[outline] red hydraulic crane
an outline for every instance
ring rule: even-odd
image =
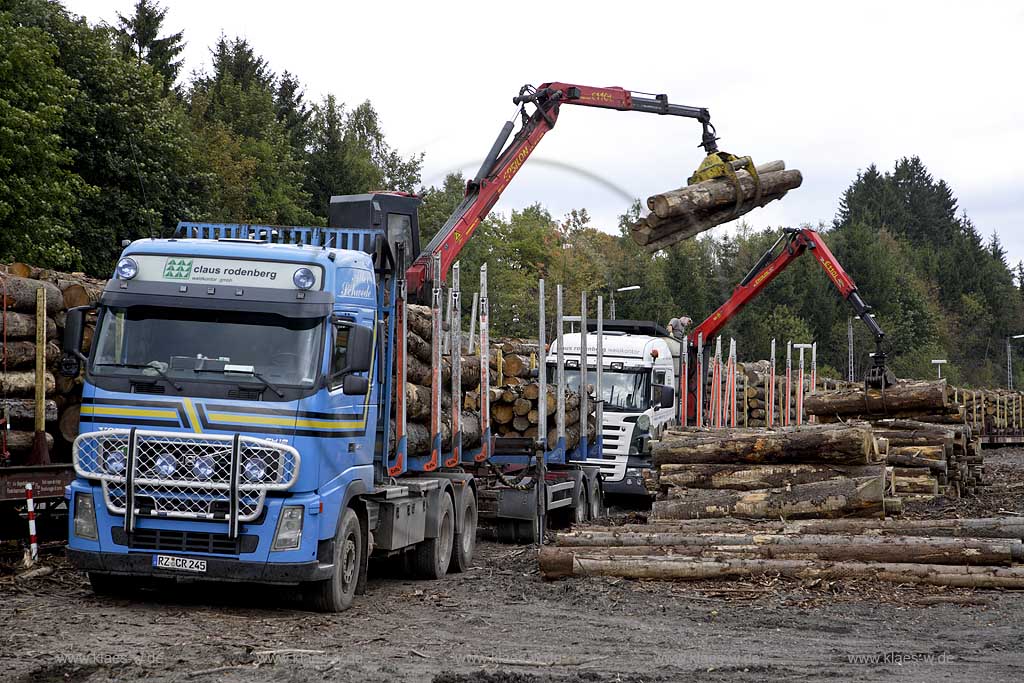
[[[465,198],[441,229],[416,258],[407,271],[407,281],[410,298],[424,300],[430,293],[428,282],[439,277],[442,281],[468,240],[535,149],[544,135],[554,127],[562,104],[578,105],[623,111],[633,111],[697,119],[703,126],[701,145],[708,155],[694,176],[700,179],[717,175],[736,176],[730,162],[740,160],[756,176],[753,165],[747,157],[741,159],[718,150],[715,132],[707,109],[670,103],[665,95],[652,95],[615,87],[595,87],[553,82],[542,84],[538,89],[526,84],[512,101],[520,107],[522,125],[510,143],[506,146],[514,128],[513,120],[506,122],[475,177],[467,183]],[[440,274],[431,272],[434,254],[440,255]],[[526,104],[534,105],[532,113],[526,111]]]
[[[735,289],[731,297],[689,333],[688,364],[689,369],[687,406],[690,419],[696,415],[697,387],[702,375],[697,360],[697,345],[699,339],[705,346],[720,333],[721,329],[774,279],[801,255],[809,251],[826,273],[844,300],[850,303],[858,317],[865,323],[875,339],[876,346],[873,365],[866,374],[865,380],[870,386],[885,387],[895,383],[895,376],[885,367],[886,355],[883,349],[884,333],[870,312],[870,308],[861,298],[856,285],[836,259],[819,234],[815,230],[787,228],[773,246],[767,250]]]

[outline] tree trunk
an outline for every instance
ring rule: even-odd
[[[62,280],[60,283],[60,289],[62,292],[62,297],[63,307],[68,309],[76,307],[89,305],[98,302],[103,290],[101,286],[74,280]]]
[[[883,391],[876,389],[865,390],[863,385],[853,388],[812,394],[806,397],[804,407],[806,413],[812,415],[883,415],[887,413],[911,411],[922,413],[944,412],[948,406],[950,390],[944,380],[927,382],[903,382],[887,388]]]
[[[661,219],[689,215],[697,215],[719,209],[732,208],[736,203],[736,187],[731,179],[721,178],[697,183],[668,192],[654,195],[648,198],[648,208]],[[798,170],[782,170],[759,174],[762,197],[784,193],[801,185],[802,177]],[[756,192],[755,182],[752,176],[744,173],[738,175],[742,201],[753,200]]]
[[[25,396],[34,394],[36,377],[34,371],[13,371],[15,372],[0,373],[0,395],[4,395]],[[45,372],[45,393],[52,394],[55,388],[55,378],[51,373]]]
[[[533,406],[533,403],[529,400],[525,398],[517,398],[513,404],[513,409],[516,416],[527,416]]]
[[[787,429],[764,433],[729,434],[723,438],[697,439],[689,435],[669,435],[652,447],[654,465],[704,463],[745,463],[812,462],[843,464],[870,464],[880,460],[870,429],[837,425],[823,425]]]
[[[69,443],[73,442],[79,432],[80,414],[80,405],[73,405],[67,407],[60,415],[58,423],[58,429],[63,439]]]
[[[920,562],[938,564],[984,565],[1009,565],[1024,559],[1024,543],[1015,539],[978,539],[858,536],[852,535],[705,534],[657,533],[646,534],[625,533],[621,534],[595,534],[567,539],[561,534],[556,542],[558,546],[580,548],[581,553],[597,552],[611,554],[658,555],[658,547],[678,555],[700,556],[706,553],[733,553],[770,559],[802,555],[816,559],[841,561],[852,560],[880,562]]]
[[[407,349],[410,356],[414,357],[429,367],[432,360],[432,352],[431,343],[410,329],[406,337]]]
[[[689,465],[663,465],[660,469],[659,482],[663,486],[704,489],[723,489],[745,491],[772,488],[823,481],[839,478],[877,476],[884,475],[884,468],[880,465],[854,466],[842,465],[789,464],[761,465],[693,464]]]
[[[23,431],[11,430],[7,432],[6,438],[8,449],[13,452],[25,452],[32,450],[35,432],[31,431]],[[49,433],[45,433],[45,437],[48,450],[52,450],[54,442],[53,436]]]
[[[30,422],[34,421],[35,413],[35,403],[34,399],[23,399],[12,398],[8,399],[0,399],[0,415],[3,415],[6,408],[7,414],[12,423],[25,422]],[[56,402],[52,400],[47,400],[45,404],[45,421],[50,422],[57,420],[57,409]]]
[[[5,314],[0,312],[0,339],[6,334],[7,340],[22,339],[34,339],[36,332],[36,317],[34,313],[21,313],[9,311]],[[56,325],[52,318],[48,316],[46,322],[46,335],[48,339],[56,338]]]
[[[927,469],[895,467],[893,468],[892,485],[893,490],[899,494],[930,494],[935,495],[939,493],[938,480]]]
[[[501,343],[501,352],[506,355],[511,354],[516,354],[528,357],[532,354],[537,354],[539,357],[539,353],[537,344],[520,340],[509,340]]]
[[[530,357],[514,353],[504,355],[504,374],[507,376],[524,378],[530,376]]]
[[[407,315],[406,317],[408,330],[416,334],[428,344],[432,341],[432,312],[431,307],[413,304],[407,304],[406,309]]]
[[[883,515],[884,476],[841,479],[795,485],[789,488],[765,489],[747,492],[695,490],[687,491],[687,495],[654,502],[653,517],[657,519],[687,519],[725,517],[760,519],[779,517],[793,519],[813,517],[824,518],[859,516],[879,516]]]
[[[717,533],[866,534],[888,536],[912,536],[974,538],[993,538],[1024,539],[1024,518],[980,518],[917,520],[895,519],[821,519],[782,521],[748,521],[729,518],[695,520],[662,520],[643,525],[636,524],[613,527],[588,527],[579,534],[595,534],[605,532],[618,534],[663,532],[696,534],[711,531]]]
[[[981,588],[1024,588],[1024,567],[1005,568],[903,563],[834,562],[811,560],[766,560],[760,559],[696,560],[679,557],[638,556],[632,557],[603,557],[599,555],[580,555],[557,548],[541,547],[540,564],[542,576],[551,579],[573,576],[617,576],[626,578],[692,580],[759,576],[763,574],[774,574],[805,580],[828,580],[855,578],[903,583]]]
[[[21,277],[4,275],[0,272],[0,306],[5,302],[8,310],[32,313],[36,307],[36,291],[41,288],[46,291],[46,308],[48,316],[53,316],[63,308],[61,292],[59,288],[48,282]]]
[[[926,468],[935,472],[947,473],[947,462],[944,460],[937,460],[906,454],[891,453],[886,456],[887,465],[896,465],[905,467]]]
[[[21,368],[35,365],[35,345],[33,341],[22,340],[20,341],[9,341],[6,345],[0,344],[0,353],[6,353],[6,362],[9,369]],[[47,366],[59,360],[61,354],[60,347],[54,342],[47,342],[45,355]],[[2,360],[0,360],[0,367],[3,367]]]

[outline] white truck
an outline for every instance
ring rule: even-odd
[[[624,320],[605,320],[602,329],[603,344],[602,419],[603,448],[600,460],[590,459],[586,464],[600,466],[605,494],[648,496],[640,471],[652,465],[646,445],[650,439],[659,437],[664,429],[678,422],[680,365],[681,343],[672,337],[664,326],[648,321]],[[581,374],[581,332],[563,334],[563,350],[567,387],[575,390],[579,387]],[[597,367],[597,323],[592,320],[587,323],[586,346],[586,376],[588,385],[593,385]],[[547,373],[553,382],[557,359],[557,344],[553,342],[546,358]],[[580,321],[566,316],[567,323]]]

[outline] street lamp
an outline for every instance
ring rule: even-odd
[[[631,286],[626,286],[615,289],[611,292],[610,309],[610,319],[615,320],[616,318],[615,293],[618,292],[637,291],[641,289],[640,285],[629,285]]]
[[[1019,335],[1008,336],[1006,341],[1007,361],[1007,381],[1008,389],[1013,389],[1012,358],[1011,340],[1024,338],[1024,334],[1017,334]]]
[[[937,378],[942,379],[941,369],[943,364],[947,363],[947,359],[934,359],[930,362],[937,367]]]

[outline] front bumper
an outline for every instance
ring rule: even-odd
[[[641,477],[633,476],[626,476],[618,481],[613,482],[606,480],[602,480],[602,486],[605,494],[652,497],[652,495],[645,486]]]
[[[292,585],[304,582],[330,578],[332,565],[322,565],[317,561],[294,563],[247,562],[198,554],[193,557],[207,561],[207,571],[201,574],[158,569],[153,564],[153,557],[157,552],[108,553],[67,548],[67,557],[71,564],[82,571],[109,574],[178,579],[209,580],[241,582],[254,582]]]

